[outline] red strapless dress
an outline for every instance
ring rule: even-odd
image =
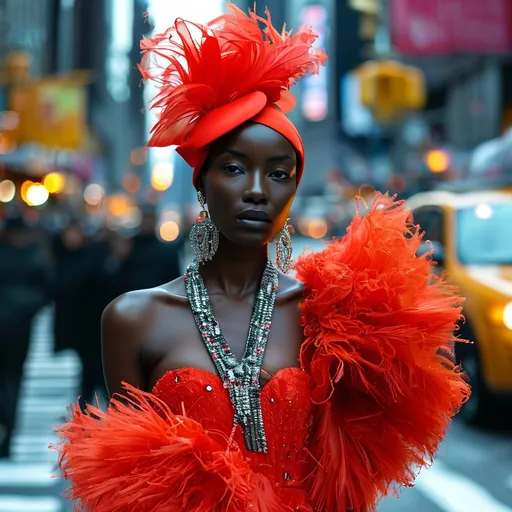
[[[304,483],[311,468],[311,458],[308,453],[306,447],[312,421],[312,403],[310,397],[311,380],[308,373],[298,368],[283,369],[275,375],[262,387],[261,394],[262,411],[269,450],[267,454],[251,452],[245,448],[242,429],[238,426],[233,430],[233,409],[227,392],[218,376],[203,370],[185,368],[168,372],[157,384],[154,389],[154,394],[165,402],[175,414],[185,414],[199,422],[212,438],[221,440],[232,436],[241,453],[250,466],[251,470],[259,475],[265,483],[269,482],[274,489],[278,499],[295,511],[312,512],[312,508],[308,504]]]
[[[261,389],[261,404],[268,445],[268,454],[247,451],[240,427],[233,428],[233,411],[228,393],[219,377],[204,370],[185,368],[169,371],[148,394],[126,384],[126,399],[113,398],[106,413],[90,406],[86,415],[75,405],[69,422],[56,429],[63,440],[58,446],[62,475],[72,483],[67,496],[78,501],[76,510],[92,512],[277,512],[288,511],[317,512],[374,512],[378,500],[396,487],[412,484],[418,468],[429,462],[443,437],[450,420],[470,393],[464,375],[444,353],[453,351],[454,329],[461,317],[460,298],[443,280],[432,276],[430,258],[415,256],[422,237],[411,226],[408,210],[386,196],[379,196],[368,214],[355,218],[347,235],[321,252],[300,257],[295,270],[307,289],[301,307],[305,338],[300,355],[300,368],[287,368],[277,373]]]

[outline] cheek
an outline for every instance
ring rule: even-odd
[[[233,208],[239,200],[239,195],[236,189],[236,187],[228,186],[220,179],[216,179],[213,172],[210,179],[206,180],[204,184],[207,201],[207,206],[213,221],[222,225],[223,221],[226,216]]]
[[[289,217],[289,213],[295,197],[294,193],[284,199],[280,209],[278,210],[278,214],[276,215],[274,224],[273,229],[273,236],[275,236],[282,228]]]

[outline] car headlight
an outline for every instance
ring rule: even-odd
[[[512,301],[504,305],[502,304],[496,304],[491,307],[488,312],[489,314],[489,319],[494,326],[501,327],[505,326],[507,329],[512,330]]]
[[[512,302],[511,302],[507,304],[506,304],[503,309],[503,322],[505,326],[506,327],[511,330],[512,330]]]

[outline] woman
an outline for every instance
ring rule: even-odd
[[[388,197],[380,196],[365,217],[356,217],[346,238],[334,242],[321,253],[303,256],[296,265],[297,279],[284,275],[267,257],[267,243],[276,238],[279,269],[288,271],[291,261],[291,241],[287,218],[305,163],[300,135],[283,114],[294,104],[288,87],[300,76],[316,71],[325,58],[322,52],[311,49],[315,36],[306,28],[293,37],[275,32],[270,22],[230,7],[230,13],[203,27],[179,20],[166,34],[143,42],[143,76],[159,81],[162,90],[154,105],[163,110],[149,145],[174,145],[191,167],[202,212],[190,236],[196,257],[184,276],[162,287],[129,293],[108,306],[103,317],[104,372],[112,398],[108,413],[90,407],[88,415],[75,408],[70,422],[58,430],[62,437],[60,466],[71,483],[70,497],[80,499],[83,509],[98,512],[131,511],[284,511],[321,512],[374,510],[378,500],[396,486],[411,484],[417,468],[425,465],[433,455],[452,416],[467,397],[468,388],[459,369],[439,352],[452,344],[454,327],[461,316],[458,296],[441,281],[430,281],[430,260],[415,256],[422,237],[411,228],[408,211]],[[154,52],[167,61],[162,73],[154,75],[148,60]],[[258,22],[266,24],[263,37]]]

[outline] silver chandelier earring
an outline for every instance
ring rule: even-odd
[[[201,211],[190,233],[190,241],[196,260],[202,263],[212,260],[218,248],[219,242],[219,232],[209,216],[208,212],[204,206],[206,202],[205,198],[199,190],[196,196],[201,207]]]
[[[289,225],[287,220],[275,239],[276,247],[276,265],[283,273],[287,273],[291,269],[292,263],[292,249],[293,251],[291,235],[294,231],[293,227]]]

